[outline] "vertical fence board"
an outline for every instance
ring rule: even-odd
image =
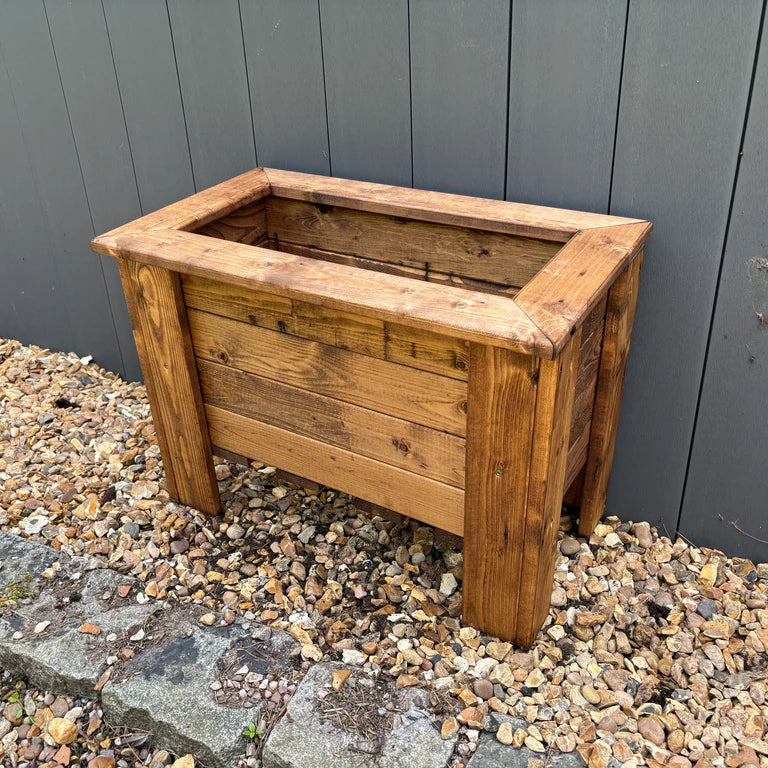
[[[88,206],[43,3],[4,3],[0,5],[0,39],[14,103],[21,125],[28,163],[42,215],[35,218],[34,209],[22,212],[23,230],[45,227],[48,237],[47,248],[28,256],[41,272],[31,279],[55,281],[50,303],[26,307],[29,313],[40,313],[52,322],[51,341],[34,339],[41,343],[92,355],[103,365],[118,371],[122,365],[100,257],[91,252],[88,245],[92,232]],[[49,271],[52,264],[56,266],[53,276]]]
[[[758,561],[768,561],[768,517],[766,513],[768,494],[768,460],[765,453],[768,442],[768,409],[765,404],[768,387],[768,209],[766,205],[766,185],[768,175],[768,40],[764,32],[745,138],[719,290],[681,520],[681,531],[695,543],[711,546]]]
[[[168,5],[193,167],[196,189],[201,190],[253,168],[256,164],[244,52],[238,0],[219,0],[215,4],[204,0],[169,0]]]
[[[46,227],[39,224],[45,220],[35,186],[19,119],[14,103],[10,84],[0,43],[0,124],[0,236],[0,266],[3,277],[0,281],[0,335],[63,349],[70,338],[66,327],[64,307],[57,303],[57,267]]]
[[[316,3],[299,0],[241,0],[241,10],[258,160],[260,165],[321,174],[330,172],[319,11]]]
[[[55,52],[79,158],[95,235],[141,215],[131,157],[101,0],[81,0],[77,3],[69,3],[64,0],[46,0],[45,4]],[[141,372],[117,264],[111,258],[102,262],[123,365],[123,375],[132,379],[140,377]]]
[[[410,5],[412,79],[413,171],[414,187],[498,198],[504,198],[504,167],[507,109],[506,101],[509,36],[509,0],[413,0]]]
[[[620,82],[626,3],[613,0],[514,0],[512,14],[508,166],[506,197],[510,200],[603,212],[607,212],[610,190],[611,165]]]
[[[409,186],[412,180],[411,157],[408,0],[379,0],[375,3],[359,3],[354,0],[321,0],[322,39],[328,114],[328,128],[332,169],[335,176]]]
[[[633,0],[630,7],[618,130],[611,213],[641,216],[654,222],[654,231],[646,250],[613,471],[607,509],[627,519],[663,520],[672,534],[679,509],[726,222],[745,111],[761,9],[759,0],[723,0],[707,3],[705,13],[697,0],[677,0],[673,3]]]
[[[103,0],[131,149],[142,212],[148,213],[195,192],[191,164],[167,11],[164,0]]]

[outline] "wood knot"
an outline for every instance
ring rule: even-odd
[[[229,360],[229,356],[228,355],[225,351],[221,350],[216,353],[215,354],[216,358],[225,363]]]
[[[393,444],[398,451],[405,455],[410,454],[410,448],[408,444],[405,440],[396,438],[393,440]]]
[[[504,462],[499,462],[496,464],[495,473],[496,477],[500,478],[504,476],[506,467]]]

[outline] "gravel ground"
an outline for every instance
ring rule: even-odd
[[[524,718],[527,729],[499,728],[497,738],[545,754],[549,747],[579,751],[592,768],[613,765],[719,766],[768,765],[766,726],[768,719],[768,567],[658,535],[646,523],[632,524],[609,517],[588,541],[570,536],[571,519],[564,515],[551,610],[534,647],[527,653],[461,625],[462,554],[455,541],[415,522],[396,522],[357,511],[348,497],[328,489],[315,493],[278,480],[272,467],[216,463],[226,513],[216,520],[168,500],[145,390],[78,358],[0,340],[0,527],[73,554],[87,552],[146,583],[141,600],[162,598],[199,605],[204,624],[232,623],[239,615],[288,631],[302,646],[303,667],[322,658],[391,675],[400,687],[426,685],[439,701],[443,733],[463,732],[453,760],[458,764],[470,758],[484,714],[496,712]],[[254,679],[251,687],[280,711],[293,691],[295,674],[273,685]],[[1,679],[0,696],[7,701],[13,681]]]

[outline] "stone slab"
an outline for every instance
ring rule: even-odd
[[[137,604],[126,599],[124,604],[103,598],[114,596],[119,585],[138,583],[133,579],[104,568],[94,558],[70,558],[43,545],[5,533],[0,538],[0,560],[3,564],[3,580],[10,575],[10,581],[18,581],[28,574],[36,577],[23,586],[33,597],[20,601],[12,612],[0,616],[0,665],[22,675],[43,689],[90,697],[96,695],[94,688],[106,666],[106,659],[115,643],[108,638],[113,634],[125,641],[155,613],[163,609],[162,603]],[[61,566],[53,579],[40,578],[40,574],[56,562]],[[78,630],[85,622],[100,627],[100,635],[82,633]],[[50,622],[41,633],[33,630],[44,622]]]
[[[67,556],[60,553],[47,546],[30,541],[16,535],[0,532],[0,590],[12,582],[19,581],[26,576],[37,577],[55,562],[68,560]]]
[[[432,716],[414,704],[402,715],[402,724],[385,736],[383,743],[374,744],[359,736],[349,733],[321,720],[316,705],[318,691],[330,688],[332,671],[348,666],[324,662],[311,668],[298,687],[283,717],[273,728],[266,742],[263,753],[263,768],[325,768],[329,765],[339,768],[397,768],[408,765],[424,768],[445,768],[452,753],[456,739],[442,740]]]
[[[211,686],[216,678],[216,663],[232,646],[233,641],[250,636],[249,632],[236,626],[209,629],[182,623],[178,634],[162,645],[150,648],[125,665],[120,674],[128,676],[116,682],[108,681],[102,692],[102,706],[106,717],[112,721],[151,731],[161,745],[169,747],[179,754],[192,753],[210,768],[232,768],[245,750],[246,740],[242,732],[256,716],[254,709],[228,708],[215,703]]]

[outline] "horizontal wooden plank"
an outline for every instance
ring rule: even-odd
[[[514,298],[520,288],[439,271],[429,265],[417,267],[374,260],[362,257],[325,250],[286,241],[279,241],[279,245],[272,239],[267,239],[261,246],[280,251],[373,271],[464,288],[469,290],[503,295]]]
[[[551,358],[554,353],[551,341],[513,300],[506,297],[369,271],[247,245],[216,240],[181,231],[165,230],[96,238],[91,245],[99,253],[164,267],[181,273],[205,277],[409,326]]]
[[[634,223],[639,220],[599,214],[581,212],[392,186],[265,168],[273,195],[328,205],[333,205],[419,220],[564,242],[576,233],[584,229]]]
[[[198,359],[198,367],[204,402],[313,439],[461,488],[464,482],[465,442],[462,438],[341,401],[205,360]]]
[[[197,193],[108,232],[100,237],[115,237],[123,234],[170,228],[187,231],[196,229],[241,207],[262,199],[270,193],[270,187],[266,176],[260,167],[252,170]],[[95,251],[100,252],[95,244],[100,238],[96,238],[91,245]]]
[[[516,296],[516,302],[552,342],[556,350],[562,349],[596,304],[606,296],[608,290],[623,268],[638,255],[653,226],[648,222],[586,230],[576,235]]]
[[[212,443],[229,451],[261,461],[348,493],[458,535],[463,535],[464,494],[461,490],[343,449],[333,447],[301,435],[208,405],[206,411]]]
[[[383,321],[258,291],[193,276],[184,276],[182,282],[186,303],[188,307],[224,316],[264,328],[336,346],[383,359],[385,358],[385,334]]]
[[[274,239],[384,262],[434,270],[517,287],[523,286],[557,253],[562,245],[551,241],[513,236],[469,228],[433,223],[334,206],[321,205],[299,200],[271,197],[265,201],[269,236]]]
[[[266,213],[263,201],[259,200],[235,210],[196,229],[195,233],[235,242],[253,244],[264,239],[267,234],[266,219]]]
[[[462,380],[467,380],[468,358],[468,344],[460,339],[340,311],[312,304],[193,276],[185,275],[182,280],[186,304],[190,307],[284,333],[324,343]]]
[[[220,363],[297,387],[460,436],[464,436],[466,428],[466,384],[460,381],[381,360],[354,352],[266,329],[196,310],[188,310],[188,316],[195,353],[198,357]]]

